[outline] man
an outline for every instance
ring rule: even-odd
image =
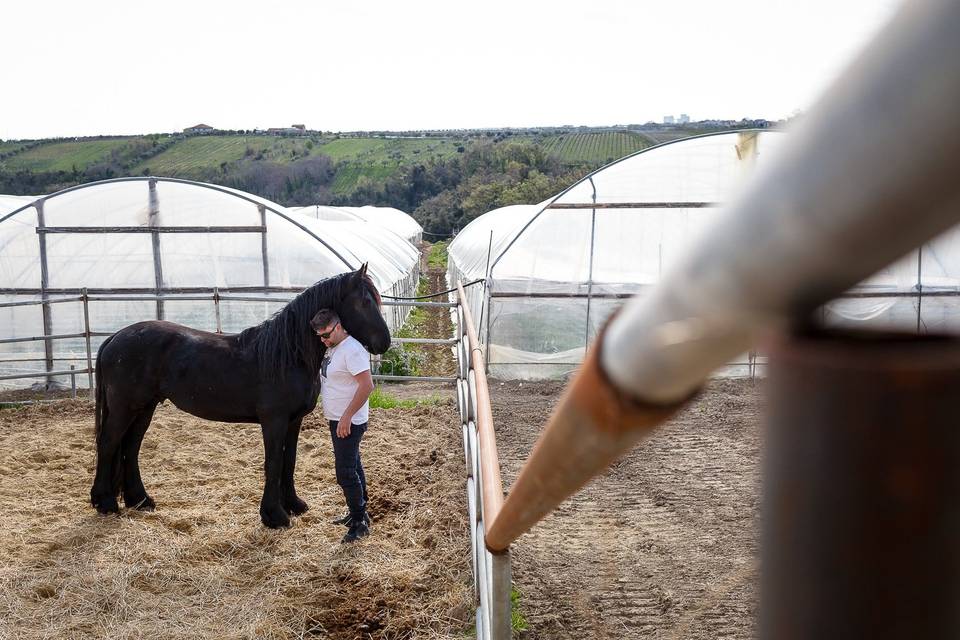
[[[367,428],[369,408],[368,398],[374,387],[370,371],[369,354],[359,342],[345,331],[336,312],[328,308],[317,313],[311,321],[311,326],[326,346],[326,351],[321,364],[321,396],[324,415],[329,422],[334,451],[337,483],[342,487],[349,513],[335,522],[350,527],[341,543],[351,543],[369,534],[369,517],[366,511],[367,495],[365,478],[360,456],[360,442]]]

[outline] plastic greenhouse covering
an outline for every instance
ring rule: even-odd
[[[368,271],[382,294],[397,296],[415,295],[419,264],[416,248],[390,233],[367,223],[335,223],[304,217],[257,196],[217,186],[165,178],[125,178],[79,186],[40,198],[21,199],[15,209],[4,196],[0,216],[0,388],[12,388],[47,382],[48,376],[12,379],[3,378],[32,372],[69,371],[72,364],[84,374],[73,377],[78,386],[88,386],[88,348],[94,356],[102,338],[133,322],[158,317],[208,331],[236,332],[261,322],[299,292],[317,281],[369,263]],[[397,328],[410,308],[384,307],[390,329]],[[71,375],[48,378],[53,384],[70,385]],[[87,344],[88,327],[93,339]]]
[[[416,245],[422,240],[423,228],[412,216],[395,208],[370,206],[356,207],[337,207],[321,205],[314,205],[305,207],[295,207],[291,209],[303,214],[322,220],[341,221],[353,220],[370,222],[381,226]]]
[[[485,288],[471,287],[467,297],[487,351],[492,376],[528,379],[556,377],[572,371],[607,318],[631,295],[644,295],[754,173],[776,155],[787,133],[750,130],[687,138],[646,149],[603,167],[543,204],[505,207],[482,215],[463,229],[449,247],[448,277],[452,284],[489,276]],[[956,330],[960,325],[957,291],[960,284],[960,231],[954,230],[912,253],[820,310],[825,325],[853,325],[869,322],[872,327],[933,331]],[[746,354],[723,373],[742,376],[754,372],[755,354]]]

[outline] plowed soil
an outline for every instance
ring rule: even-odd
[[[749,380],[717,380],[683,412],[513,545],[513,578],[529,628],[522,637],[531,639],[638,638],[714,639],[755,637],[759,519],[760,385]],[[509,489],[563,386],[558,383],[490,382],[492,402],[505,489]]]

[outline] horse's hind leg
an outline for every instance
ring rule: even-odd
[[[294,475],[297,453],[297,446],[302,419],[291,421],[288,426],[285,439],[283,459],[283,470],[281,482],[282,504],[285,510],[292,515],[301,515],[309,509],[308,504],[297,496],[294,483]]]
[[[122,452],[121,447],[124,436],[135,416],[129,410],[112,407],[105,419],[98,435],[96,444],[97,450],[95,479],[91,491],[91,504],[102,514],[119,513],[118,495],[122,481]]]
[[[125,506],[143,511],[154,511],[155,503],[147,493],[144,487],[139,467],[139,453],[143,438],[151,422],[157,404],[155,403],[140,411],[136,416],[124,435],[121,443],[122,465],[122,493]]]

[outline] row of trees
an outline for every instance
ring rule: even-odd
[[[516,141],[504,143],[487,142],[476,144],[459,156],[449,159],[434,159],[405,167],[397,174],[380,183],[361,178],[356,189],[347,196],[336,198],[333,203],[345,205],[371,204],[398,208],[410,212],[430,234],[450,235],[478,216],[492,209],[512,204],[537,203],[557,193],[584,175],[591,167],[569,168],[532,142]]]

